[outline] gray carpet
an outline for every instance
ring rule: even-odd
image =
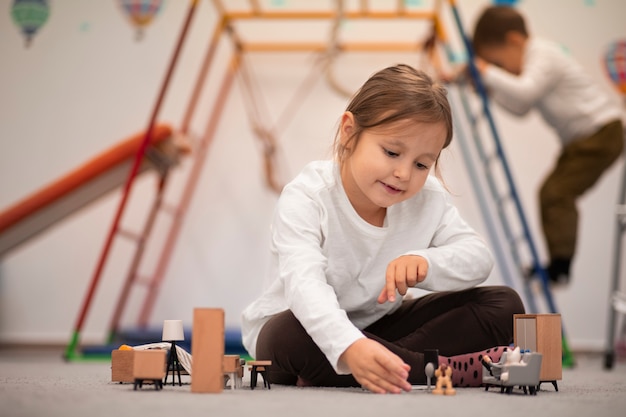
[[[564,370],[563,380],[559,382],[559,393],[549,384],[543,384],[537,396],[523,395],[518,389],[512,395],[502,394],[493,388],[486,392],[481,388],[458,389],[456,396],[436,396],[424,391],[415,391],[398,395],[374,395],[359,389],[302,388],[272,385],[271,389],[249,389],[249,376],[244,377],[244,388],[236,391],[225,390],[222,394],[196,394],[190,392],[190,386],[183,376],[183,387],[167,385],[162,391],[156,391],[150,386],[144,386],[143,390],[134,391],[132,384],[111,383],[110,362],[64,362],[59,351],[17,351],[0,349],[0,416],[22,417],[53,416],[71,417],[126,416],[156,417],[163,416],[292,416],[305,417],[360,416],[427,416],[490,417],[587,416],[601,417],[626,416],[626,362],[618,362],[611,371],[603,371],[601,355],[576,355],[576,367]]]

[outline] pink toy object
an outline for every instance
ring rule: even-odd
[[[626,40],[619,40],[610,44],[608,47],[604,57],[605,69],[611,80],[621,94],[626,95]]]

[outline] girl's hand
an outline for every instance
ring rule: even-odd
[[[409,288],[413,287],[418,283],[423,281],[426,277],[428,269],[428,263],[426,259],[420,256],[414,255],[405,255],[397,258],[388,264],[386,275],[386,284],[378,297],[377,301],[381,304],[387,301],[394,302],[396,298],[396,288],[400,295],[404,296]]]
[[[402,359],[374,340],[366,338],[361,338],[348,347],[340,358],[349,368],[356,380],[365,388],[375,393],[399,393],[411,390],[411,384],[407,381],[409,373],[410,366],[402,361]]]

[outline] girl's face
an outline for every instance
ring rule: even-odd
[[[342,183],[349,199],[358,214],[366,221],[377,226],[382,226],[386,213],[386,208],[410,198],[421,190],[444,145],[446,137],[446,128],[444,123],[420,123],[408,120],[403,120],[381,127],[363,130],[355,149],[349,149],[341,168]],[[341,139],[345,141],[355,129],[355,122],[352,113],[346,111],[342,118],[340,131]]]

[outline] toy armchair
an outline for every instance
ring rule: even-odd
[[[483,365],[483,384],[485,384],[487,389],[491,386],[499,386],[503,388],[507,387],[507,393],[511,392],[512,387],[517,386],[523,387],[526,393],[526,387],[529,387],[531,394],[535,393],[540,381],[540,374],[542,358],[542,353],[524,353],[521,357],[520,363],[507,363],[507,352],[503,352],[500,362],[492,364],[490,370]]]

